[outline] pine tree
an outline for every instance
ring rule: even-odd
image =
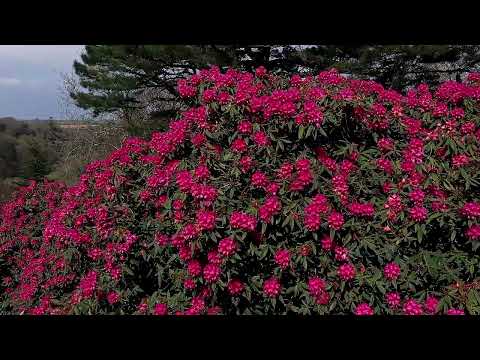
[[[142,106],[139,97],[147,91],[153,89],[157,90],[155,100],[170,103],[175,102],[176,88],[175,90],[176,81],[186,75],[191,74],[198,68],[206,66],[210,63],[221,63],[223,55],[201,46],[149,45],[87,45],[80,61],[74,61],[74,69],[80,80],[81,91],[73,92],[69,95],[75,100],[76,105],[84,109],[92,109],[95,115],[105,112],[114,112],[119,110],[136,109]]]
[[[393,88],[399,90],[404,90],[410,86],[423,82],[433,86],[444,80],[459,80],[468,72],[480,70],[480,46],[472,45],[367,45],[360,46],[335,45],[328,46],[315,46],[304,50],[304,66],[313,72],[332,67],[360,78],[367,78],[379,82],[388,88]]]
[[[148,107],[152,102],[164,104],[166,113],[176,106],[176,83],[180,79],[210,65],[216,65],[222,68],[228,66],[251,70],[261,65],[266,66],[270,70],[280,69],[291,70],[286,61],[282,60],[283,56],[278,46],[268,45],[243,46],[229,45],[207,45],[203,46],[171,45],[87,45],[80,61],[74,61],[74,70],[79,80],[80,87],[72,90],[70,94],[76,105],[84,109],[92,110],[94,115],[142,109]],[[147,101],[142,101],[143,97],[147,97]]]

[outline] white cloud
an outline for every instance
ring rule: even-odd
[[[9,116],[20,118],[30,118],[50,116],[61,117],[60,98],[60,89],[63,85],[61,74],[72,72],[73,61],[79,58],[85,45],[0,45],[0,117]]]
[[[0,77],[0,86],[16,86],[21,84],[22,83],[19,79],[15,78],[7,77]]]
[[[61,69],[65,68],[65,64],[72,64],[74,59],[79,58],[80,55],[85,45],[0,45],[0,59],[7,58],[14,59],[22,62],[41,65],[46,65],[52,68]]]

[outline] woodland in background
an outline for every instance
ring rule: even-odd
[[[76,181],[83,170],[84,165],[103,156],[113,150],[115,146],[121,143],[123,131],[113,124],[95,124],[49,120],[20,121],[10,117],[0,119],[0,202],[6,200],[18,185],[25,185],[28,179],[40,180],[46,177],[52,180],[59,180],[71,184]]]

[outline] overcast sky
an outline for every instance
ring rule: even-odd
[[[45,119],[51,116],[57,118],[64,116],[64,107],[61,102],[62,73],[71,73],[74,59],[78,59],[84,45],[0,45],[0,117],[11,116],[21,119],[29,119],[38,118]]]

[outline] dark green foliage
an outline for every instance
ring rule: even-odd
[[[61,130],[51,121],[18,121],[12,118],[4,118],[0,120],[1,128],[4,130],[0,132],[0,179],[12,177],[20,177],[26,179],[40,179],[47,175],[51,170],[53,165],[58,159],[59,155],[58,150],[58,146],[60,142],[65,140]]]
[[[365,45],[361,46],[335,45],[328,46],[317,46],[305,50],[303,57],[305,61],[303,65],[316,71],[331,67],[335,67],[344,72],[352,74],[356,77],[372,79],[396,90],[403,90],[411,85],[424,82],[432,86],[437,85],[442,81],[449,79],[458,80],[467,72],[478,70],[480,65],[480,46],[468,45]]]
[[[17,157],[15,146],[16,140],[12,137],[4,133],[0,133],[0,178],[3,178],[13,176],[15,173]]]
[[[38,120],[30,121],[18,121],[13,118],[2,118],[0,121],[0,201],[6,200],[17,184],[22,184],[24,180],[31,179],[41,180],[51,172],[58,161],[61,157],[61,144],[67,140],[67,135],[55,122]]]
[[[57,154],[49,150],[44,142],[34,137],[29,136],[22,139],[17,148],[18,154],[19,154],[18,175],[26,179],[31,179],[40,180],[50,173],[53,164],[57,159]]]

